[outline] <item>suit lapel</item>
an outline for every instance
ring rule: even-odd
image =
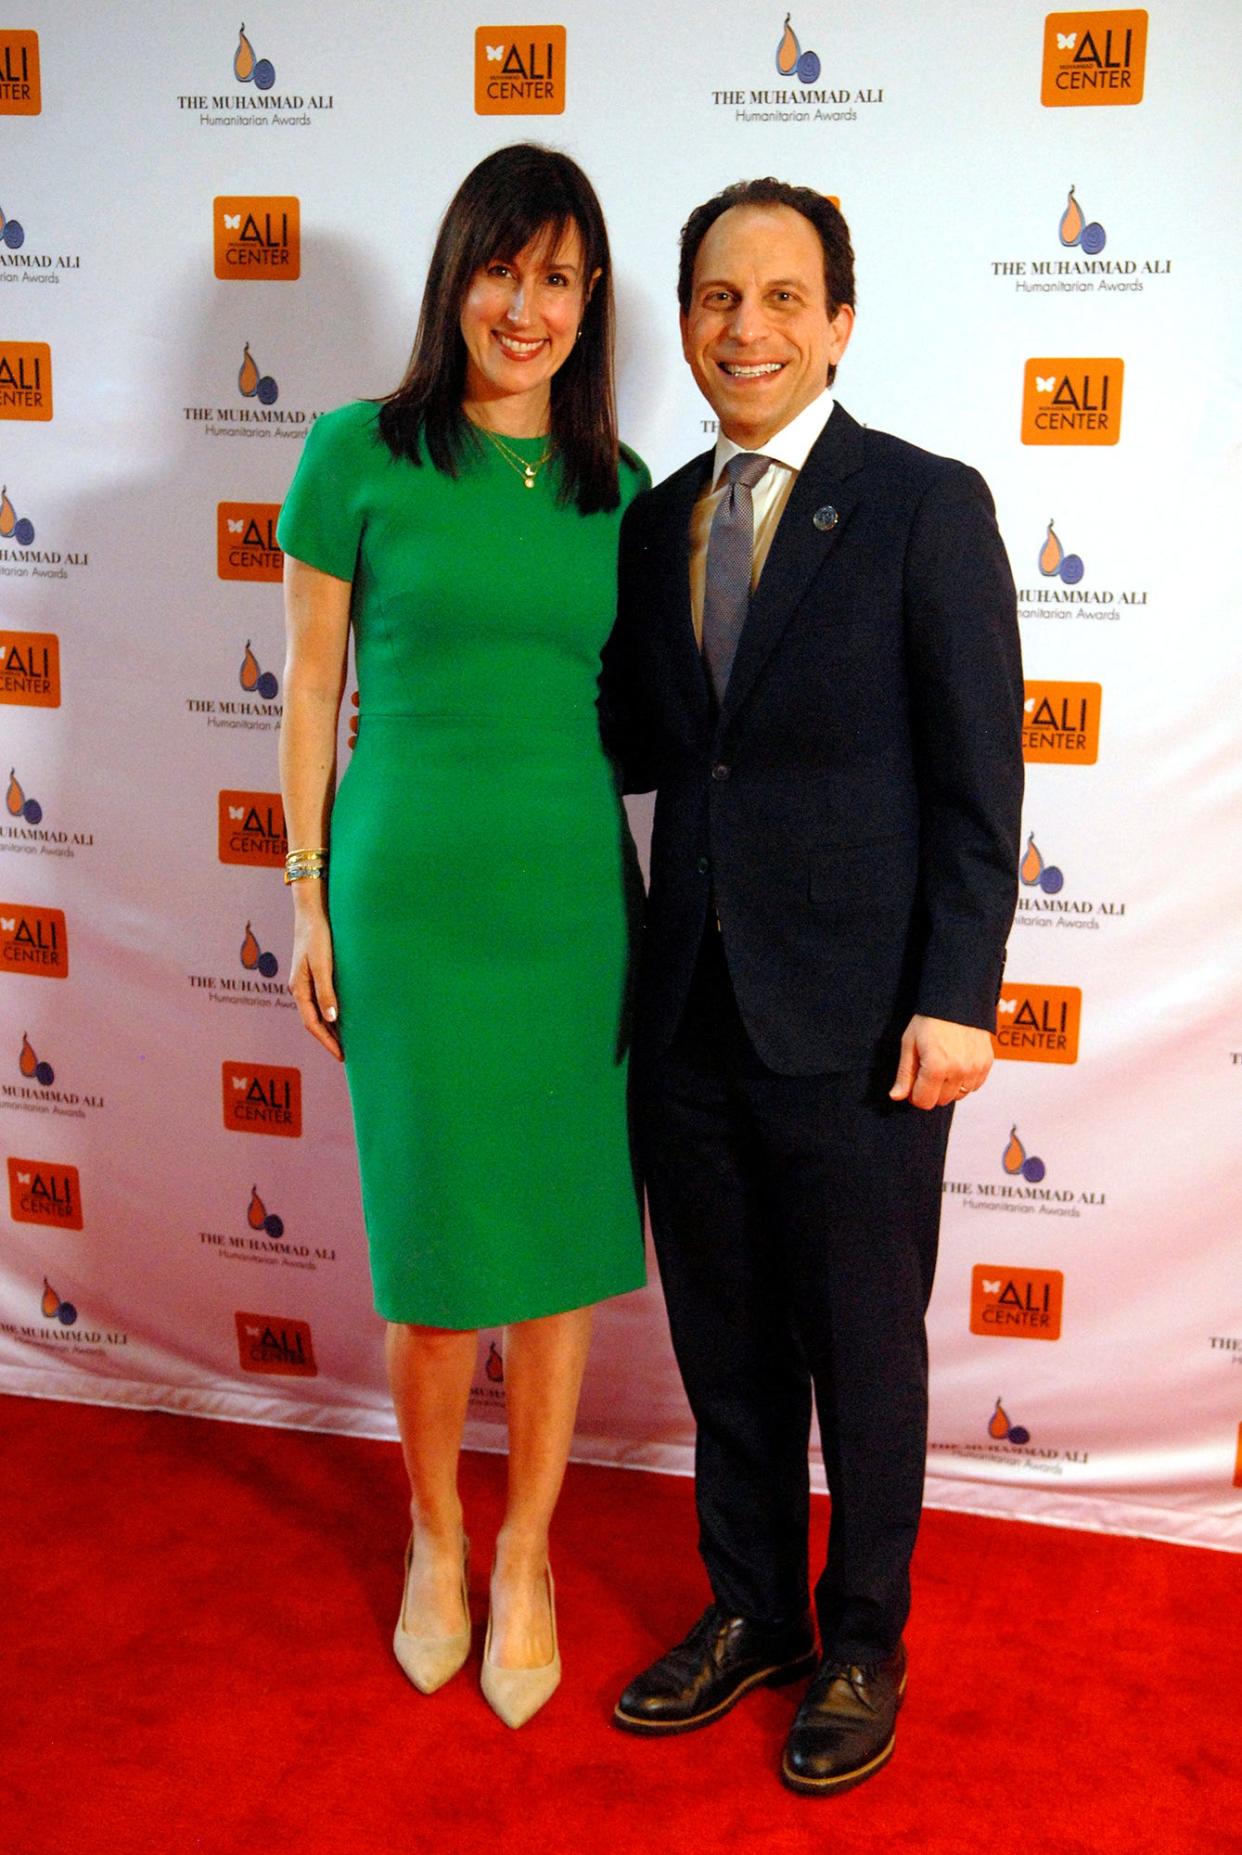
[[[758,675],[796,611],[816,573],[835,549],[862,494],[849,480],[863,467],[863,430],[838,403],[798,475],[777,529],[739,641],[720,717],[720,728],[725,727],[749,694]],[[837,519],[830,528],[818,527],[813,519],[818,510],[835,509]]]

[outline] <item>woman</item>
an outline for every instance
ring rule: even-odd
[[[495,1549],[482,1686],[495,1712],[516,1727],[546,1701],[560,1678],[547,1533],[567,1461],[595,1301],[641,1286],[645,1269],[625,1129],[621,1021],[627,962],[628,841],[593,709],[599,650],[612,622],[619,517],[649,476],[617,443],[612,388],[612,294],[606,229],[589,181],[568,157],[526,144],[496,151],[468,175],[440,225],[408,373],[386,402],[348,405],[316,421],[281,517],[289,643],[281,758],[296,921],[291,983],[306,1029],[347,1064],[377,1310],[387,1320],[387,1367],[411,1486],[412,1533],[394,1651],[413,1684],[431,1693],[463,1665],[470,1646],[465,1541],[456,1470],[480,1327],[504,1326],[509,1449],[507,1506]],[[335,743],[351,616],[361,696],[357,747],[334,803]]]

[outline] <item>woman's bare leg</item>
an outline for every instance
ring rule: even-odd
[[[550,1524],[564,1476],[590,1341],[593,1311],[590,1307],[513,1324],[505,1330],[504,1358],[509,1441],[507,1505],[497,1543],[492,1585],[492,1661],[500,1667],[537,1667],[551,1660],[553,1645],[544,1581]]]
[[[477,1352],[477,1332],[388,1324],[386,1335],[386,1364],[411,1491],[410,1507],[414,1547],[405,1626],[413,1635],[450,1636],[464,1628],[461,1599],[462,1510],[458,1489],[458,1459]]]

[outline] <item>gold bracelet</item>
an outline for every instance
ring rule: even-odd
[[[304,849],[292,850],[287,853],[285,860],[286,866],[297,862],[313,860],[328,857],[328,848],[325,846],[313,849]]]

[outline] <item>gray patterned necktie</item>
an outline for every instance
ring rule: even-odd
[[[708,538],[702,629],[702,650],[717,703],[723,703],[737,646],[748,613],[754,546],[753,489],[769,468],[771,459],[762,454],[740,452],[726,464],[727,487],[715,511]]]

